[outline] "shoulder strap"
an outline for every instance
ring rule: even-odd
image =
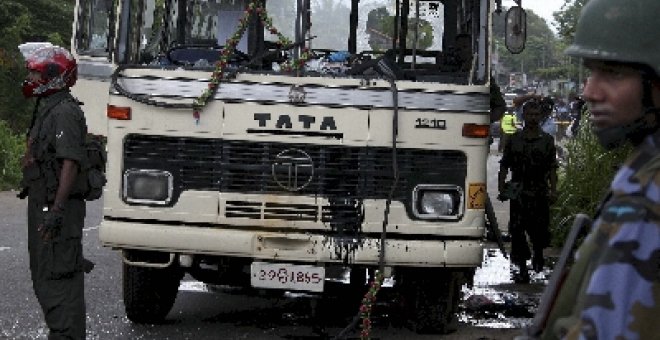
[[[27,130],[27,137],[31,136],[30,135],[30,133],[35,124],[38,110],[41,97],[38,97],[35,104],[32,114],[31,121],[28,129]]]

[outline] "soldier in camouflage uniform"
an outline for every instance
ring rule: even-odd
[[[660,130],[660,21],[657,16],[660,11],[660,0],[591,0],[584,8],[579,19],[574,43],[567,49],[567,55],[584,58],[584,64],[591,72],[583,93],[591,113],[590,121],[601,145],[610,150],[629,141],[636,148],[617,173],[611,184],[609,194],[599,208],[591,232],[577,251],[576,259],[555,301],[542,337],[546,339],[562,338],[571,339],[660,339]]]
[[[43,311],[46,322],[50,330],[49,339],[85,339],[86,317],[84,297],[84,282],[82,248],[82,231],[85,214],[85,200],[73,195],[81,161],[84,156],[87,129],[84,116],[77,102],[69,93],[69,88],[76,82],[77,68],[75,60],[69,52],[63,48],[50,46],[37,50],[25,59],[29,74],[23,85],[23,92],[26,97],[38,97],[38,105],[28,139],[28,147],[23,160],[23,184],[28,197],[28,247],[30,258],[30,269],[35,293]]]
[[[523,105],[523,117],[525,121],[525,125],[523,129],[514,133],[504,147],[498,178],[498,189],[500,193],[500,199],[510,199],[510,217],[509,230],[511,237],[511,260],[519,269],[519,274],[514,276],[514,280],[521,282],[529,282],[529,276],[525,262],[532,257],[527,241],[528,235],[532,245],[533,257],[533,269],[540,272],[543,267],[543,249],[549,245],[550,238],[549,227],[549,206],[556,198],[556,151],[554,143],[554,138],[541,129],[540,123],[546,114],[540,100],[532,99]],[[511,169],[511,179],[510,183],[504,183]]]

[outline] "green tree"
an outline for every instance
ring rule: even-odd
[[[554,12],[553,15],[561,42],[562,51],[564,50],[573,42],[579,16],[582,9],[589,0],[564,0],[564,3],[559,11]],[[565,57],[562,66],[566,75],[565,77],[577,83],[581,81],[582,77],[580,64],[581,60],[573,58]]]
[[[75,0],[62,0],[58,1],[42,0],[1,0],[0,5],[0,119],[6,121],[10,129],[17,133],[23,133],[31,121],[31,110],[33,103],[24,99],[19,86],[25,77],[24,61],[17,47],[19,44],[30,41],[46,41],[69,48],[72,31],[73,11]]]
[[[25,147],[24,141],[25,141],[24,137],[14,134],[9,128],[6,122],[0,120],[0,190],[17,189],[19,186],[19,182],[22,176],[20,169],[20,160]]]
[[[394,23],[394,17],[391,16],[385,7],[379,7],[369,12],[366,25],[369,36],[369,46],[374,50],[385,50],[391,47],[392,43],[392,34],[393,30],[390,28]]]
[[[393,34],[394,34],[394,23],[395,17],[390,15],[385,7],[379,7],[369,12],[367,19],[367,31],[371,34],[369,42],[370,46],[373,50],[385,50],[390,48]],[[409,25],[406,40],[406,44],[407,48],[412,48],[415,40],[415,32],[414,27],[419,24],[418,31],[417,48],[423,50],[427,49],[433,44],[433,26],[426,20],[420,18],[418,23],[417,18],[408,18]]]
[[[572,220],[577,213],[584,213],[593,216],[600,202],[603,198],[616,171],[630,154],[633,149],[629,146],[609,151],[601,147],[588,122],[589,113],[585,109],[580,126],[580,132],[566,144],[567,161],[565,166],[560,169],[558,188],[559,195],[557,203],[551,208],[552,245],[561,247],[569,231]]]
[[[26,42],[45,41],[69,48],[72,31],[73,11],[75,0],[1,0],[0,5],[0,190],[4,190],[17,187],[21,176],[19,162],[21,156],[24,150],[25,132],[31,120],[31,115],[34,104],[34,100],[24,100],[20,85],[26,75],[24,60],[18,49],[18,45]]]
[[[501,14],[494,14],[493,19],[493,28],[495,43],[500,59],[506,69],[515,72],[524,72],[542,79],[550,75],[551,71],[547,70],[561,65],[562,57],[561,53],[558,48],[559,41],[548,25],[547,22],[530,10],[526,10],[527,16],[527,38],[525,50],[519,54],[512,54],[505,48],[504,28],[506,7]]]
[[[21,93],[20,85],[26,74],[24,60],[18,49],[19,44],[30,41],[47,41],[68,48],[71,40],[71,27],[73,20],[73,11],[75,0],[52,1],[46,0],[3,0],[0,4],[0,119],[6,121],[12,131],[22,134],[27,128],[31,119],[33,101],[24,99]]]
[[[569,43],[573,41],[578,19],[582,8],[590,0],[564,0],[564,3],[559,11],[554,12],[553,16],[556,22],[556,26],[558,30],[558,34],[565,42]]]
[[[30,103],[23,98],[19,85],[26,74],[22,57],[17,47],[31,31],[29,8],[18,2],[0,2],[0,20],[3,24],[0,29],[0,119],[6,121],[9,128],[14,132],[24,131],[30,121],[29,112]]]

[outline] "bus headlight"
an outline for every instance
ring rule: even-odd
[[[462,188],[454,185],[441,185],[423,184],[415,187],[413,191],[413,212],[415,216],[420,219],[442,219],[457,220],[463,215],[463,192]]]
[[[131,203],[165,205],[171,201],[173,189],[173,177],[171,173],[167,171],[150,169],[129,169],[124,172],[123,191],[123,196],[125,201]]]

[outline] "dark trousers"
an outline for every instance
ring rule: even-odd
[[[50,331],[48,340],[69,339],[85,339],[86,325],[86,314],[84,296],[84,274],[82,270],[82,229],[84,224],[85,210],[85,202],[81,200],[71,200],[66,203],[63,226],[58,236],[46,242],[42,240],[37,229],[43,219],[44,202],[30,197],[28,204],[28,248],[30,260],[30,268],[34,291],[45,317],[46,323]]]
[[[502,153],[506,144],[511,138],[512,134],[507,134],[503,132],[502,132],[500,136],[499,142],[498,145],[498,151]]]
[[[530,242],[535,256],[542,256],[543,249],[548,246],[550,242],[549,221],[549,201],[547,196],[543,194],[522,194],[518,198],[510,200],[510,219],[509,230],[511,237],[511,258],[514,263],[519,264],[531,258],[531,254],[527,239],[528,237]]]

